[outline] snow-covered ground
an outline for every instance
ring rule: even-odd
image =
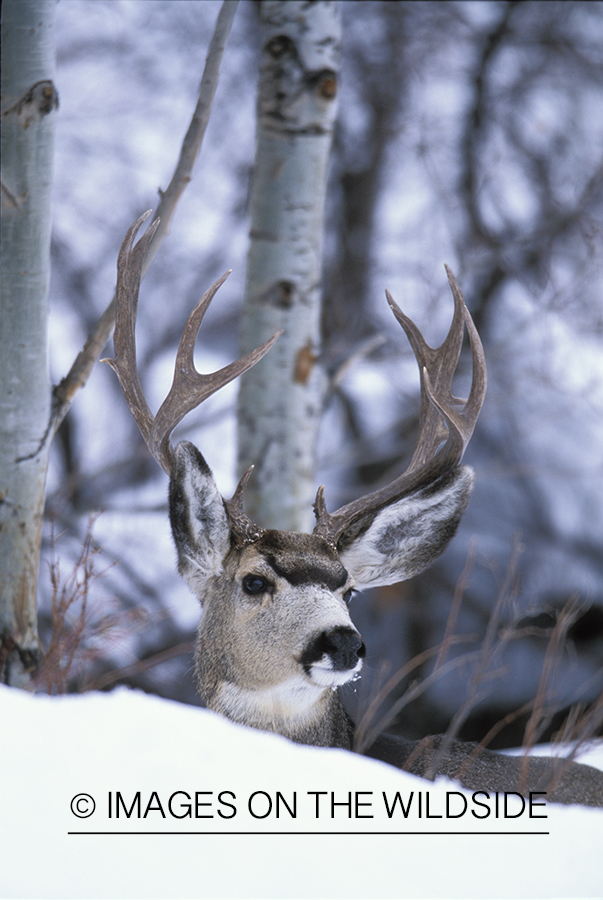
[[[373,761],[341,751],[299,747],[279,737],[239,727],[212,713],[122,689],[109,693],[50,698],[0,686],[0,807],[0,896],[4,898],[425,898],[603,897],[603,810],[535,804],[530,811],[517,797],[508,797],[508,817],[496,816],[493,796],[484,807],[445,779],[432,784]],[[583,758],[603,768],[603,746]]]

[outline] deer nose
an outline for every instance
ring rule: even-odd
[[[366,652],[366,648],[358,632],[346,626],[341,626],[323,634],[319,639],[317,649],[322,649],[322,654],[328,654],[332,662],[333,668],[338,671],[342,671],[355,668],[359,659],[364,659]]]

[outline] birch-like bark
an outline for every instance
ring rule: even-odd
[[[245,504],[248,515],[261,526],[308,532],[312,524],[312,505],[315,493],[315,450],[325,382],[319,363],[323,217],[328,163],[335,118],[340,31],[339,4],[325,0],[311,3],[300,0],[264,0],[261,5],[262,45],[257,113],[256,155],[250,203],[251,219],[245,303],[242,319],[242,351],[247,352],[279,329],[285,332],[265,359],[242,377],[238,403],[238,449],[241,472],[253,463],[256,468],[246,490]]]
[[[4,0],[2,7],[2,291],[0,325],[0,670],[4,669],[3,681],[26,686],[38,656],[36,587],[48,454],[51,395],[47,354],[47,302],[50,266],[51,189],[52,179],[54,115],[58,102],[54,83],[54,40],[55,0]]]

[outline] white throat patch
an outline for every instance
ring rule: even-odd
[[[212,704],[216,710],[234,720],[250,724],[255,720],[262,722],[288,721],[306,718],[325,690],[325,686],[310,683],[306,677],[299,675],[271,687],[256,690],[239,687],[233,683],[225,682],[220,685],[216,704]]]

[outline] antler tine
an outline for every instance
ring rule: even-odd
[[[136,313],[143,260],[159,222],[155,221],[133,248],[133,244],[141,224],[150,216],[150,211],[141,216],[128,230],[118,256],[118,272],[116,296],[116,324],[114,337],[115,359],[102,361],[109,363],[118,376],[126,400],[150,452],[169,476],[172,466],[171,433],[184,416],[212,394],[256,364],[271,348],[282,331],[276,333],[262,345],[238,360],[211,374],[200,374],[195,368],[193,359],[195,342],[205,314],[213,298],[230,273],[226,273],[213,284],[193,309],[185,326],[178,348],[172,387],[154,418],[143,393],[136,366],[135,331]]]
[[[149,245],[159,224],[159,219],[155,220],[144,235],[133,248],[134,241],[141,226],[151,214],[151,209],[139,217],[128,230],[119,251],[117,265],[116,306],[116,320],[113,339],[115,359],[102,359],[101,362],[108,363],[117,375],[125,398],[142,435],[147,444],[153,422],[153,418],[141,386],[136,365],[135,326],[142,265]]]
[[[317,523],[314,531],[336,544],[342,533],[352,525],[374,515],[382,508],[434,481],[459,465],[476,423],[486,391],[486,367],[482,344],[472,319],[465,305],[461,290],[452,272],[445,266],[455,305],[453,318],[446,340],[437,348],[430,347],[415,324],[399,308],[387,290],[386,296],[393,313],[408,337],[420,370],[421,396],[421,407],[418,442],[408,467],[404,473],[387,486],[347,505],[330,515],[326,509],[323,487],[319,488],[315,504]],[[465,401],[452,396],[452,381],[461,351],[465,325],[469,335],[473,366],[472,382],[469,398]]]
[[[455,305],[453,317],[447,337],[439,348],[431,348],[425,341],[420,331],[412,321],[404,315],[387,291],[388,302],[398,321],[406,332],[419,366],[421,387],[421,409],[419,427],[419,440],[407,471],[414,471],[426,463],[433,455],[443,441],[448,438],[448,452],[460,462],[473,431],[484,398],[486,386],[486,368],[482,345],[470,315],[465,304],[462,292],[451,270],[445,266]],[[468,330],[473,360],[473,376],[470,398],[466,401],[452,395],[452,380],[456,370],[462,346],[465,324]],[[462,414],[457,414],[456,406],[464,406]]]
[[[432,404],[431,399],[432,395],[443,397],[450,403],[454,400],[451,395],[451,375],[447,374],[456,368],[461,349],[464,323],[462,308],[455,301],[455,312],[449,332],[443,344],[437,349],[432,348],[427,344],[418,328],[399,308],[387,290],[386,293],[388,302],[397,320],[407,335],[419,367],[420,377],[421,405],[419,427],[419,439],[408,469],[413,470],[421,466],[448,435],[448,431],[437,407]]]
[[[194,308],[187,322],[182,335],[177,353],[172,386],[156,415],[151,431],[149,449],[167,472],[166,462],[171,469],[171,453],[169,439],[172,431],[185,415],[218,390],[238,377],[257,363],[271,348],[282,332],[278,331],[262,345],[236,361],[211,374],[202,374],[197,371],[194,364],[194,347],[203,318],[213,298],[230,273],[230,271],[219,278],[206,292]]]
[[[224,501],[232,529],[231,538],[239,548],[256,541],[264,534],[265,530],[252,521],[245,513],[243,507],[244,491],[254,468],[252,464],[241,478],[231,499]]]

